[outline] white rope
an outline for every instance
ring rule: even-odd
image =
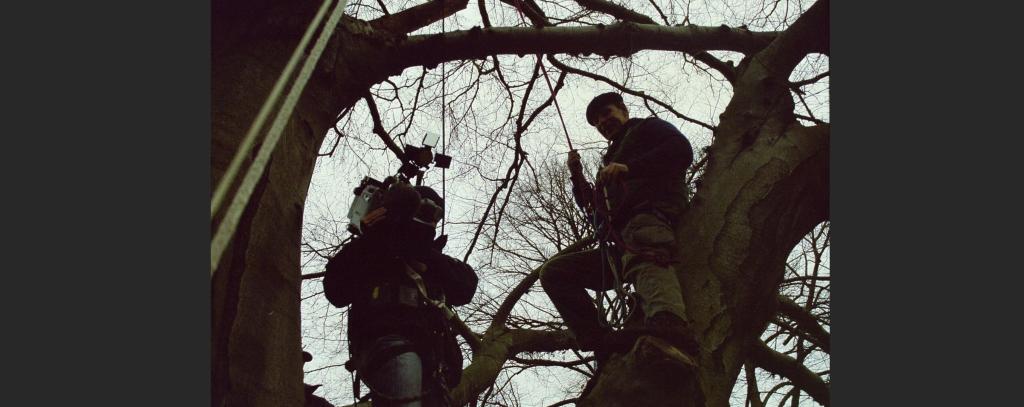
[[[291,114],[329,39],[344,12],[347,0],[339,0],[298,74],[280,109],[277,113],[265,140],[252,164],[247,171],[211,242],[211,276],[228,244],[234,234],[239,220],[258,181],[262,177],[267,163]],[[291,72],[287,65],[286,68],[253,125],[242,146],[233,160],[232,165],[247,154],[255,137],[251,135],[261,127],[266,112],[277,98],[280,91],[279,87]],[[311,24],[296,50],[296,54],[301,54],[312,34],[322,17],[320,12]],[[229,174],[225,174],[218,186],[219,191],[227,189],[230,182],[226,180]],[[216,193],[211,208],[211,217],[217,212],[219,204]],[[334,0],[326,0],[320,10],[323,11]]]
[[[244,138],[225,173],[221,178],[215,189],[211,203],[211,218],[215,215],[220,208],[230,186],[234,181],[244,157],[248,155],[254,144],[256,136],[261,129],[271,109],[276,103],[299,61],[303,51],[306,47],[326,13],[332,0],[325,0],[301,39],[271,91]]]

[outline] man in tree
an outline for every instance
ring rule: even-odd
[[[611,245],[606,256],[600,248],[553,257],[543,266],[540,278],[544,289],[574,335],[581,350],[594,350],[599,360],[607,357],[609,352],[625,350],[642,334],[653,334],[668,340],[682,350],[693,355],[697,352],[697,344],[686,321],[684,305],[671,254],[675,243],[672,220],[677,219],[686,204],[684,172],[692,163],[693,155],[690,143],[672,124],[654,117],[645,119],[631,118],[621,96],[612,92],[596,96],[587,107],[586,118],[610,144],[603,158],[603,166],[597,174],[596,187],[586,180],[578,152],[570,151],[568,162],[575,201],[594,221],[599,238]],[[602,291],[612,289],[615,279],[611,273],[617,271],[624,280],[634,282],[645,318],[644,329],[613,330],[606,325],[584,288]]]
[[[357,372],[370,391],[374,406],[394,407],[447,406],[448,389],[457,385],[461,377],[462,357],[448,318],[450,312],[444,304],[455,306],[469,303],[476,289],[478,278],[471,267],[442,253],[444,236],[434,240],[435,226],[443,215],[443,199],[430,188],[397,183],[382,194],[380,206],[372,209],[360,221],[362,234],[347,244],[328,262],[324,282],[324,292],[328,300],[337,307],[352,305],[348,316],[351,359],[346,367]]]

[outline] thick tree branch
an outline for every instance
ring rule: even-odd
[[[629,9],[623,6],[619,5],[603,0],[575,0],[578,4],[587,9],[596,11],[608,14],[621,20],[643,24],[656,24],[654,20],[647,16]]]
[[[480,351],[475,353],[473,360],[464,370],[462,380],[458,386],[450,392],[452,400],[452,405],[465,405],[493,384],[504,364],[512,356],[522,352],[550,352],[569,349],[573,346],[572,336],[567,330],[557,331],[544,331],[519,329],[509,330],[499,329],[489,331],[483,340]]]
[[[571,54],[630,55],[640,50],[661,50],[694,53],[707,50],[728,50],[747,54],[759,51],[779,35],[775,32],[755,32],[725,27],[680,26],[672,27],[626,22],[606,26],[584,27],[504,28],[482,29],[478,27],[465,31],[455,31],[442,35],[416,35],[399,42],[394,47],[382,51],[391,54],[382,58],[394,62],[397,69],[420,65],[431,67],[446,61],[469,59],[482,59],[495,54],[548,54],[567,53]]]
[[[736,72],[733,66],[716,58],[706,51],[704,51],[691,54],[695,59],[707,65],[721,74],[731,83],[734,83],[736,78]]]
[[[546,16],[535,2],[528,0],[499,0],[503,3],[505,3],[517,9],[536,27],[543,27],[552,25],[548,20]]]
[[[772,72],[784,78],[788,78],[790,72],[807,54],[814,53],[829,54],[830,45],[829,28],[829,0],[818,0],[770,45],[759,54],[757,59]]]
[[[454,14],[468,6],[468,0],[433,0],[394,14],[386,15],[369,22],[374,29],[389,31],[396,34],[412,32]]]
[[[829,385],[822,380],[820,376],[812,372],[794,359],[771,349],[761,341],[753,341],[750,351],[750,360],[757,366],[769,372],[783,376],[790,380],[794,386],[809,394],[814,400],[826,407],[830,405],[830,392]]]
[[[397,145],[386,131],[382,123],[378,109],[371,95],[368,95],[364,97],[370,112],[374,124],[373,128],[373,132],[378,135],[388,148],[401,160],[404,155],[403,149]]]
[[[564,367],[568,368],[573,367],[596,360],[594,356],[584,358],[576,360],[566,361],[561,361],[538,359],[527,359],[513,356],[509,359],[519,363],[530,366]]]
[[[830,76],[830,71],[827,71],[813,77],[805,80],[790,83],[791,87],[798,88],[810,84],[815,83],[824,78]]]
[[[467,342],[474,354],[480,350],[482,343],[479,335],[471,330],[458,315],[454,315],[451,321],[456,332],[464,338]]]
[[[300,277],[304,280],[309,279],[320,278],[325,276],[326,272],[319,272],[315,273],[305,274]]]
[[[763,404],[760,399],[760,394],[758,387],[757,379],[755,374],[754,367],[749,360],[744,366],[746,376],[747,392],[747,400],[750,406],[751,407],[763,407]]]
[[[778,298],[779,306],[778,313],[788,318],[797,324],[797,328],[809,336],[813,337],[813,342],[822,348],[826,353],[830,353],[830,333],[825,330],[810,313],[787,297],[779,295]]]
[[[577,397],[567,399],[550,405],[546,407],[558,407],[571,404],[575,404],[581,399]]]
[[[480,14],[484,27],[488,28],[492,27],[488,14],[487,15],[485,0],[478,0],[478,7]]]
[[[390,11],[387,8],[383,1],[384,0],[377,0],[378,5],[380,6],[382,11],[385,16],[387,16],[391,15]]]

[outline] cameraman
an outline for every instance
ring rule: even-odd
[[[399,183],[384,191],[379,207],[371,209],[360,221],[362,234],[345,245],[328,263],[323,285],[326,298],[337,307],[351,306],[348,317],[351,360],[345,366],[355,371],[368,388],[375,407],[448,406],[448,389],[457,385],[461,378],[462,356],[452,328],[440,303],[453,306],[468,304],[476,289],[478,279],[471,266],[441,253],[445,237],[434,239],[436,225],[443,215],[443,199],[430,188]]]

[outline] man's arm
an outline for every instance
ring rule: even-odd
[[[572,175],[570,179],[572,183],[572,191],[575,201],[581,210],[588,216],[593,209],[593,204],[594,188],[592,184],[584,178],[582,174],[577,177]]]
[[[583,168],[580,156],[576,150],[573,150],[568,153],[568,159],[567,164],[570,171],[570,180],[572,184],[572,193],[577,204],[588,217],[593,209],[593,203],[594,189],[592,184],[588,182],[583,174]]]
[[[382,222],[388,218],[387,209],[383,207],[378,207],[365,215],[361,220],[361,225],[360,229],[364,231],[363,235],[352,240],[343,246],[339,252],[329,259],[326,265],[326,271],[323,281],[324,294],[331,303],[337,307],[347,306],[357,299],[361,290],[365,290],[369,284],[368,279],[368,265],[375,261],[381,261],[389,251],[387,243],[383,241],[381,235],[385,231],[377,230],[388,222]]]
[[[629,177],[646,177],[677,173],[685,171],[693,162],[693,148],[687,139],[675,126],[661,119],[653,118],[639,124],[645,128],[639,129],[643,138],[639,141],[644,144],[644,152],[629,158],[628,162],[622,163],[628,166]]]
[[[364,286],[363,281],[365,277],[365,268],[375,251],[369,246],[365,238],[357,238],[348,243],[334,256],[327,262],[325,275],[323,279],[324,294],[330,303],[337,307],[344,307],[352,303],[357,297],[360,288]]]
[[[468,264],[436,251],[432,251],[427,263],[429,272],[435,275],[443,284],[447,305],[456,306],[468,304],[475,293],[478,282],[478,277],[474,270]]]

